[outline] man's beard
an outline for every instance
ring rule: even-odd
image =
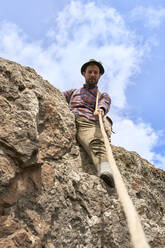
[[[86,88],[91,89],[95,88],[97,86],[98,80],[89,80],[87,81],[86,79],[86,84],[85,82]],[[93,81],[93,82],[92,83],[92,81]]]

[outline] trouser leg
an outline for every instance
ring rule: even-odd
[[[78,141],[82,146],[88,154],[91,159],[92,159],[93,163],[95,166],[98,173],[98,176],[102,178],[108,183],[106,179],[108,178],[106,177],[111,177],[111,182],[112,180],[112,175],[109,163],[108,162],[106,150],[98,121],[91,121],[84,117],[78,117],[76,118],[77,130],[77,137]]]
[[[78,141],[83,147],[88,154],[95,166],[97,168],[99,164],[100,164],[107,161],[107,157],[105,148],[104,141],[102,137],[98,121],[91,121],[84,117],[78,117],[76,118],[77,128],[77,137]]]

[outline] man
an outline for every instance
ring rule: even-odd
[[[104,69],[103,65],[99,62],[95,60],[91,60],[82,65],[81,69],[81,73],[85,79],[85,83],[82,88],[78,89],[72,89],[64,92],[64,95],[69,105],[70,109],[75,115],[76,124],[77,128],[77,137],[78,141],[82,146],[88,154],[96,168],[99,177],[103,179],[106,183],[112,187],[114,187],[114,182],[110,166],[108,162],[106,151],[103,138],[101,132],[98,117],[101,112],[102,118],[109,111],[111,100],[108,94],[104,93],[100,94],[98,104],[98,108],[99,109],[95,110],[97,91],[98,93],[98,87],[97,85],[100,78],[104,73]]]

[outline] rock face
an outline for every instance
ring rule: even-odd
[[[85,152],[77,145],[75,137],[76,131],[74,117],[70,111],[61,92],[44,80],[32,69],[0,58],[0,248],[18,247],[37,248],[95,248],[128,248],[132,247],[125,217],[117,195],[115,189],[109,189],[96,175],[94,168]],[[151,247],[165,248],[165,171],[157,169],[134,152],[129,152],[119,147],[113,147],[113,152],[119,169],[138,212],[147,238]]]

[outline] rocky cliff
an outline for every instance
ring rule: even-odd
[[[95,248],[131,248],[130,239],[125,216],[115,190],[107,187],[103,181],[98,178],[91,162],[82,148],[78,146],[75,139],[76,129],[73,115],[69,110],[62,93],[44,80],[31,68],[22,66],[16,63],[0,58],[0,248],[18,247],[23,248]],[[134,152],[129,152],[120,147],[112,147],[116,162],[141,219],[145,233],[151,247],[165,248],[165,171],[157,169]]]

